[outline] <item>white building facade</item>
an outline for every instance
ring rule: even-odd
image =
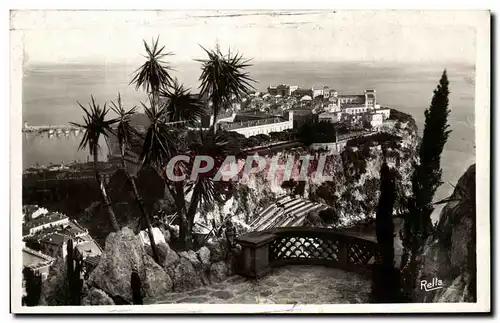
[[[276,118],[272,119],[265,119],[253,121],[248,121],[223,125],[221,125],[224,130],[238,132],[246,137],[250,137],[256,135],[263,134],[267,135],[272,132],[281,132],[289,129],[293,129],[293,111],[289,111],[288,120],[284,121],[281,119]]]

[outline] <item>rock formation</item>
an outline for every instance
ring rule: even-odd
[[[132,304],[132,291],[130,283],[130,276],[133,271],[137,272],[141,278],[142,288],[142,295],[145,300],[150,300],[173,291],[178,292],[187,291],[222,281],[229,275],[234,272],[235,258],[241,250],[237,248],[230,253],[227,249],[227,242],[223,240],[209,240],[206,245],[196,251],[192,250],[177,252],[170,248],[168,244],[163,242],[158,244],[161,266],[154,262],[150,245],[141,242],[140,236],[135,234],[131,229],[125,227],[119,232],[110,233],[107,238],[105,249],[100,262],[85,284],[82,305],[111,305]]]
[[[421,266],[415,293],[417,302],[476,302],[476,238],[475,169],[475,165],[471,165],[459,180],[452,195],[446,199],[447,203],[440,214],[440,218],[434,233],[428,240],[421,258]],[[421,288],[421,281],[426,281],[432,284],[434,278],[435,283],[441,280],[443,287],[433,291],[425,291],[425,288]]]
[[[172,281],[164,269],[156,263],[147,253],[138,236],[134,235],[133,231],[125,226],[121,231],[110,233],[106,239],[105,250],[97,267],[91,274],[86,284],[91,288],[94,287],[102,290],[113,298],[117,297],[131,303],[132,301],[132,292],[130,284],[130,279],[132,271],[137,271],[143,283],[143,289],[144,297],[152,297],[172,291]]]

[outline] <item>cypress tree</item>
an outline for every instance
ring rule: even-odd
[[[74,288],[73,284],[74,280],[73,281],[74,271],[74,256],[73,241],[70,239],[67,244],[66,253],[66,275],[68,292],[67,295],[69,295],[68,304],[72,305],[73,300],[72,302],[73,296],[72,298]]]
[[[381,257],[380,263],[375,265],[372,272],[372,302],[377,303],[394,303],[400,301],[400,278],[399,271],[394,266],[394,235],[393,212],[396,196],[395,178],[384,159],[380,173],[380,193],[379,202],[376,214],[376,235]]]
[[[431,215],[434,209],[433,200],[436,190],[441,184],[442,169],[440,164],[442,151],[451,131],[449,130],[448,117],[450,111],[448,107],[449,83],[445,69],[433,96],[430,108],[425,111],[425,126],[419,152],[420,163],[415,165],[412,177],[412,189],[413,195],[408,202],[408,211],[404,219],[404,226],[401,233],[404,249],[404,255],[401,265],[405,278],[405,289],[408,294],[412,293],[416,283],[417,269],[416,256],[421,253],[426,240],[431,234],[433,229],[431,219]]]
[[[83,285],[83,281],[81,278],[82,266],[83,266],[81,257],[79,257],[73,245],[73,241],[69,239],[67,246],[66,266],[67,274],[67,283],[69,299],[68,301],[69,305],[80,305],[81,295]]]
[[[35,272],[31,269],[27,267],[23,267],[23,272],[25,283],[26,295],[22,298],[23,305],[30,306],[37,306],[39,303],[41,292],[41,288],[42,282],[41,275]]]
[[[394,266],[394,226],[392,217],[395,200],[395,184],[393,175],[386,162],[384,161],[381,168],[380,187],[380,193],[379,202],[376,214],[376,235],[381,254],[381,263],[390,266]]]

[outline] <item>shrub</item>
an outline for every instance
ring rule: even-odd
[[[22,301],[23,305],[30,306],[36,306],[39,304],[41,295],[41,288],[42,284],[41,275],[35,272],[31,269],[27,267],[24,267],[23,271],[24,281],[25,279],[26,296],[23,297]]]
[[[339,215],[336,213],[334,209],[330,208],[328,208],[328,209],[320,211],[319,214],[319,216],[321,219],[325,224],[337,224],[340,219]]]

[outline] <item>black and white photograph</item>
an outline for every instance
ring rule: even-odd
[[[10,15],[11,57],[11,311],[17,313],[303,313],[490,312],[490,289],[490,12],[486,10],[319,10],[12,10]]]

